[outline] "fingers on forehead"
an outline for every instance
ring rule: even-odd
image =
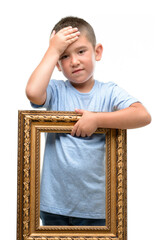
[[[72,29],[72,27],[70,26],[63,28],[59,30],[61,32]]]
[[[71,26],[64,28],[59,31],[62,32],[66,32],[70,33],[78,31],[78,28],[76,27],[72,28]]]

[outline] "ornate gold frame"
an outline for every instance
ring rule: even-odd
[[[106,226],[74,226],[70,227],[62,226],[40,226],[39,221],[39,211],[40,165],[40,132],[57,132],[70,133],[74,124],[81,116],[73,112],[29,111],[19,111],[18,120],[18,177],[17,208],[17,240],[127,240],[127,170],[126,159],[127,155],[126,136],[126,130],[108,129],[97,129],[96,133],[106,134]]]

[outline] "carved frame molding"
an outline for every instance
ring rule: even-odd
[[[75,122],[80,119],[81,115],[71,112],[35,111],[19,111],[18,116],[18,159],[17,200],[17,240],[90,240],[127,240],[127,153],[126,130],[116,129],[97,129],[96,133],[106,134],[106,226],[74,226],[70,227],[62,226],[40,226],[39,223],[40,177],[40,136],[41,132],[59,132],[70,133]]]

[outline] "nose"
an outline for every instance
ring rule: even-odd
[[[78,56],[77,55],[73,55],[72,57],[71,55],[71,66],[73,67],[78,66],[80,62]]]

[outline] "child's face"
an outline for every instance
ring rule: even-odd
[[[73,83],[78,85],[79,84],[84,83],[88,81],[92,81],[93,80],[93,76],[95,65],[95,61],[97,61],[101,59],[102,51],[102,45],[98,44],[94,50],[93,46],[84,33],[83,34],[81,33],[77,41],[76,41],[70,45],[68,47],[65,51],[61,56],[58,62],[57,66],[59,70],[63,72],[64,76],[73,84]]]

